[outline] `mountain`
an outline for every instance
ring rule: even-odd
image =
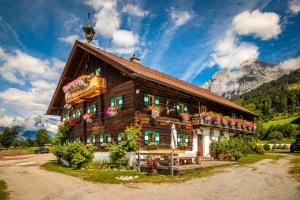
[[[263,84],[257,88],[243,94],[233,100],[237,103],[254,111],[259,114],[264,118],[270,118],[278,114],[285,114],[292,113],[290,114],[300,113],[300,68],[288,74],[284,75],[276,80]]]
[[[43,115],[39,115],[39,116],[27,118],[15,118],[11,123],[11,127],[13,127],[17,129],[19,134],[18,133],[17,139],[21,140],[28,139],[34,139],[38,130],[39,129],[43,128],[47,130],[49,134],[52,139],[54,137],[57,130],[57,125],[59,124],[59,120],[57,119],[48,117]],[[0,133],[2,133],[2,132],[5,127],[6,126],[0,126]]]
[[[238,96],[254,89],[263,84],[277,79],[285,74],[289,73],[290,71],[284,69],[281,65],[277,65],[272,63],[266,62],[256,59],[249,59],[242,63],[236,70],[222,69],[214,74],[208,82],[204,83],[202,87],[211,91],[217,94],[230,99],[234,97]]]

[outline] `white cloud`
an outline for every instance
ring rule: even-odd
[[[51,97],[53,94],[53,90],[43,90],[40,88],[36,88],[34,87],[28,90],[22,90],[15,88],[9,88],[6,90],[0,93],[0,97],[5,105],[13,106],[16,110],[16,108],[20,110],[20,115],[29,115],[29,116],[37,114],[41,114],[45,113]]]
[[[149,14],[149,12],[145,10],[144,10],[138,6],[136,5],[130,4],[128,4],[123,7],[123,11],[124,13],[128,13],[135,16],[139,17],[143,17]]]
[[[13,83],[24,84],[24,80],[28,79],[33,80],[39,79],[54,80],[58,77],[62,68],[62,62],[56,59],[48,59],[42,60],[36,57],[27,54],[19,50],[15,50],[9,53],[5,52],[0,46],[0,69],[1,75],[4,79]]]
[[[281,33],[280,18],[276,13],[270,12],[262,12],[258,10],[253,10],[255,11],[245,11],[241,13],[234,17],[232,24],[233,29],[237,34],[242,35],[253,35],[262,39],[263,40],[267,40],[276,37]]]
[[[177,27],[181,26],[185,24],[192,19],[193,15],[190,12],[186,11],[182,11],[176,10],[173,8],[172,7],[170,14],[170,16],[174,23],[176,27]]]
[[[100,33],[103,36],[108,38],[112,37],[113,33],[119,29],[120,25],[120,20],[119,15],[116,8],[117,4],[117,0],[100,0],[102,1],[96,0],[86,0],[85,3],[90,6],[94,8],[96,10],[95,19],[96,22],[95,27],[96,32]]]
[[[10,127],[19,125],[23,124],[24,118],[20,117],[14,117],[6,115],[5,109],[4,108],[0,108],[0,127]]]
[[[248,59],[253,59],[258,57],[259,55],[258,47],[250,43],[242,42],[237,38],[235,34],[230,31],[228,31],[223,39],[218,42],[214,50],[214,52],[212,56],[214,61],[213,64],[217,64],[218,65],[222,68],[227,68],[232,69],[237,67],[243,62]]]
[[[120,29],[120,22],[121,24],[120,16],[117,10],[117,0],[104,0],[100,1],[96,0],[86,0],[85,3],[90,6],[96,11],[95,18],[96,23],[95,26],[95,30],[103,36],[107,38],[112,38],[112,47],[107,50],[120,54],[130,54],[135,53],[133,52],[139,48],[137,47],[139,38],[138,38],[137,34],[133,33],[132,31]],[[136,7],[130,6],[124,6],[126,12],[136,15],[141,15],[144,11]]]
[[[300,68],[300,56],[297,56],[299,57],[289,59],[284,61],[279,64],[279,67],[284,70],[289,71],[295,70],[299,68]]]
[[[74,34],[72,35],[67,36],[65,37],[61,37],[57,39],[59,40],[72,46],[73,46],[75,41],[78,40],[80,40],[80,37],[78,35]]]
[[[132,31],[123,30],[119,30],[113,33],[112,41],[116,46],[121,47],[130,47],[135,46],[138,41],[138,36],[131,32]]]
[[[289,11],[296,15],[297,14],[300,12],[300,0],[290,0],[288,3],[288,5]]]

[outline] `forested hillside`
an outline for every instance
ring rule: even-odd
[[[239,98],[233,100],[239,104],[249,109],[254,111],[261,116],[262,119],[270,119],[277,115],[282,114],[294,114],[300,112],[300,69],[298,69],[293,72],[278,79],[264,84],[257,88],[240,96]]]

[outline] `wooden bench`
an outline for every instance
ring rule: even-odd
[[[193,164],[192,159],[194,158],[190,157],[179,157],[179,165],[188,165]]]

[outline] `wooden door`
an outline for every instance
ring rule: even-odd
[[[198,135],[197,144],[198,142],[198,150],[197,155],[199,156],[203,156],[203,135]]]

